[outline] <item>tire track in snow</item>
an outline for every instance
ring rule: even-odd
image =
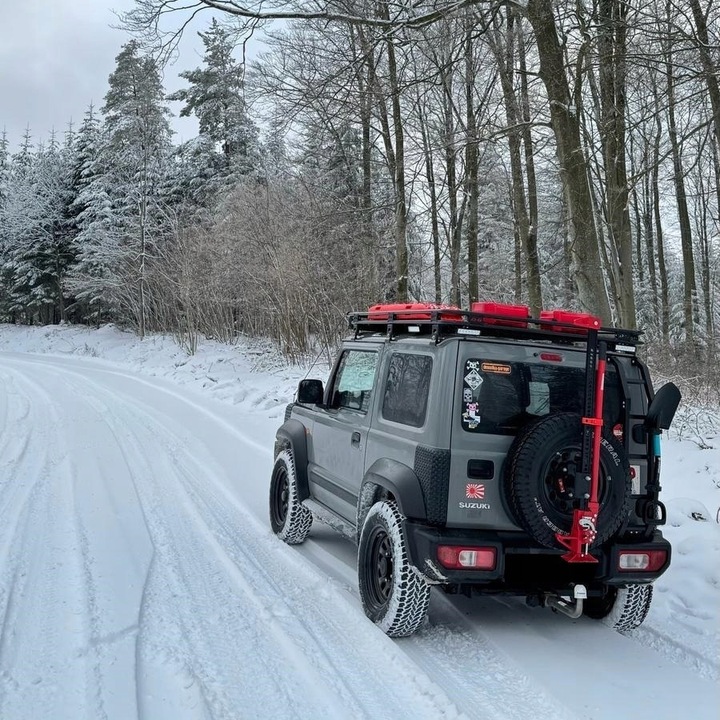
[[[3,387],[5,418],[4,428],[0,438],[0,472],[2,472],[0,502],[0,518],[4,518],[3,526],[0,530],[0,550],[3,550],[2,537],[3,531],[9,530],[8,536],[12,537],[14,530],[7,524],[21,515],[20,508],[28,499],[36,483],[42,476],[50,462],[49,454],[32,429],[43,424],[44,419],[35,415],[31,409],[47,404],[48,396],[22,377],[12,373],[4,372],[0,377]],[[34,395],[36,400],[33,404],[29,398]],[[5,552],[9,552],[9,546],[5,545]]]
[[[24,377],[29,367],[24,363],[10,363],[31,407],[31,421],[24,430],[30,439],[29,462],[36,457],[35,467],[19,466],[26,475],[37,477],[33,494],[17,517],[23,519],[23,526],[11,535],[13,550],[23,567],[20,574],[26,581],[16,592],[22,609],[11,618],[13,634],[10,650],[3,656],[3,663],[11,669],[17,688],[15,694],[5,696],[0,716],[11,718],[107,718],[112,715],[106,704],[106,696],[123,692],[115,678],[117,668],[108,673],[121,653],[114,646],[125,645],[134,653],[132,624],[126,623],[113,632],[100,634],[102,620],[87,532],[91,512],[82,517],[77,504],[88,505],[87,497],[102,491],[103,473],[82,459],[89,443],[74,436],[71,424],[63,421],[73,401],[62,381]],[[75,484],[81,481],[87,485],[79,494]],[[68,448],[81,457],[70,460]],[[45,390],[52,386],[52,395]]]
[[[658,720],[677,720],[677,696],[683,697],[693,704],[693,720],[716,720],[716,689],[713,684],[697,677],[677,655],[666,658],[652,648],[646,648],[631,635],[623,635],[598,622],[584,617],[574,621],[545,609],[527,607],[519,598],[486,598],[472,600],[462,597],[439,595],[435,597],[439,605],[433,620],[442,624],[430,629],[431,633],[455,631],[457,637],[477,638],[508,663],[517,665],[524,675],[532,679],[532,685],[562,704],[573,717],[594,718],[619,717],[652,717]],[[454,658],[471,657],[470,650],[457,653],[453,642],[447,654],[429,653],[429,661],[451,665]],[[636,678],[650,667],[655,683],[649,685]],[[507,693],[513,682],[510,676],[499,694]],[[524,694],[535,716],[532,692]],[[496,667],[489,665],[488,669],[492,678]]]
[[[235,623],[248,633],[246,639],[265,650],[256,657],[268,665],[262,673],[250,676],[253,684],[271,682],[272,691],[284,693],[288,701],[273,710],[276,717],[371,717],[395,707],[399,713],[414,707],[423,717],[457,716],[446,696],[425,676],[418,685],[412,679],[418,672],[411,668],[406,688],[397,698],[377,697],[377,689],[387,684],[386,673],[396,671],[408,662],[392,642],[380,634],[355,609],[342,600],[340,618],[334,621],[329,636],[326,623],[327,608],[311,608],[313,623],[298,621],[306,602],[306,588],[313,590],[319,581],[314,571],[308,569],[297,577],[304,587],[294,592],[283,582],[292,566],[291,553],[245,512],[243,517],[223,496],[214,500],[216,517],[200,522],[194,500],[187,495],[183,504],[184,519],[179,512],[166,523],[161,504],[177,492],[179,467],[188,470],[188,456],[183,457],[183,465],[168,461],[168,456],[147,440],[151,432],[162,436],[155,418],[150,420],[132,404],[117,412],[118,397],[105,391],[108,405],[106,419],[117,436],[121,433],[134,463],[142,465],[141,472],[133,474],[155,539],[156,556],[145,597],[152,600],[157,571],[181,570],[179,582],[168,578],[176,597],[189,590],[209,602],[197,584],[197,578],[214,583],[213,588],[227,591],[228,577],[234,573],[232,590],[238,595],[238,582],[247,584],[244,605],[256,603],[256,615],[249,624],[230,611],[218,618],[226,621],[222,634],[233,632]],[[206,697],[218,717],[233,717],[253,689],[246,682],[239,696],[219,706],[216,685]],[[364,668],[357,666],[357,645],[368,644],[370,657],[378,641],[389,650],[390,662],[385,661],[380,667]],[[244,539],[251,550],[231,539],[234,556],[231,560],[216,535],[231,536],[234,529],[251,526]],[[187,564],[185,555],[197,555],[199,543],[218,558],[213,564],[219,582],[202,572],[210,557],[209,552]],[[271,572],[252,562],[241,574],[234,561],[250,558],[265,551],[265,561],[276,565]],[[185,478],[193,480],[195,492],[214,478],[199,464]],[[74,390],[91,394],[97,402],[104,390],[84,379]],[[199,644],[197,617],[185,618],[183,631]],[[218,533],[217,513],[224,504],[232,509],[224,533]],[[238,652],[234,638],[229,649],[220,658],[224,661]],[[303,694],[299,696],[293,677],[302,679]],[[344,636],[350,629],[355,647],[350,649]],[[307,628],[326,625],[319,637]],[[270,592],[270,606],[263,608],[263,597]],[[158,480],[164,476],[173,479],[163,487]],[[222,677],[222,667],[206,677]],[[325,645],[332,645],[333,653],[323,655]],[[148,487],[155,485],[154,498],[148,497]],[[337,657],[342,657],[346,667],[337,668]],[[366,639],[368,628],[376,638]],[[217,645],[212,645],[210,654],[217,654]],[[211,628],[201,625],[202,636]],[[224,684],[232,690],[232,677]],[[340,700],[330,699],[338,691]],[[272,577],[275,591],[267,579]],[[288,596],[294,603],[288,607]],[[230,606],[238,599],[231,597]],[[147,605],[142,612],[149,614]]]
[[[33,716],[36,704],[58,703],[62,707],[64,697],[84,696],[87,691],[87,672],[68,674],[57,650],[75,652],[76,644],[67,640],[82,634],[82,619],[66,615],[66,608],[77,605],[79,570],[72,552],[78,540],[66,518],[72,517],[72,503],[69,491],[71,473],[65,445],[56,438],[60,419],[46,390],[19,372],[3,375],[3,381],[20,400],[12,434],[23,436],[22,450],[9,459],[14,463],[5,469],[9,476],[1,512],[0,547],[4,561],[3,577],[8,579],[3,615],[3,629],[0,641],[0,663],[5,681],[5,692],[0,693],[0,712],[3,717],[21,718]],[[37,657],[40,652],[46,652],[47,669],[37,665]],[[61,708],[56,717],[64,717]]]
[[[662,630],[654,627],[646,621],[644,625],[632,631],[629,635],[637,642],[649,648],[658,652],[672,661],[678,663],[687,668],[693,668],[700,677],[712,680],[720,680],[720,670],[716,662],[710,657],[693,648],[689,647]],[[707,647],[708,653],[718,649]]]
[[[227,494],[211,507],[206,493],[204,498],[197,496],[197,486],[190,487],[189,482],[200,478],[204,481],[215,478],[214,472],[208,474],[207,466],[211,459],[205,458],[205,468],[188,457],[183,457],[183,464],[179,462],[178,448],[170,444],[165,443],[168,452],[161,453],[160,457],[171,459],[175,469],[175,478],[181,480],[194,497],[185,499],[185,506],[196,527],[204,527],[204,535],[226,570],[232,574],[245,599],[244,605],[255,605],[260,617],[281,642],[286,645],[287,627],[280,628],[276,618],[283,618],[283,624],[297,625],[297,607],[290,607],[286,600],[287,588],[277,581],[281,573],[271,573],[255,556],[259,553],[252,535],[244,534],[243,543],[253,549],[251,553],[244,549],[238,554],[239,541],[228,541],[232,535],[242,531],[243,526],[248,522],[255,523],[247,516],[218,523],[227,503]],[[295,642],[287,647],[291,657],[297,654],[296,647],[299,641],[305,645],[312,644],[314,653],[322,652],[327,668],[321,665],[319,675],[305,678],[304,687],[306,692],[317,685],[318,680],[344,674],[335,672],[335,662],[323,651],[327,636],[306,638],[298,638],[298,629],[291,629]],[[336,684],[334,689],[341,700],[328,716],[347,715],[351,708],[358,705],[352,699],[358,697],[356,691],[349,694],[346,685]],[[250,583],[247,579],[260,576],[276,590],[273,600],[276,605],[268,611],[260,597],[257,584]],[[211,523],[201,518],[198,510],[203,504],[212,517]],[[280,676],[284,667],[280,664],[270,670]],[[298,626],[302,633],[307,633],[309,625],[303,623]],[[222,529],[224,529],[225,543],[217,544]],[[342,633],[343,627],[337,627],[334,634]],[[193,464],[195,473],[189,471],[189,464]],[[228,548],[232,548],[232,560],[228,554]],[[288,702],[293,704],[293,696],[289,695]],[[304,656],[312,658],[312,654],[306,652]],[[320,701],[316,699],[314,713]],[[277,602],[283,606],[278,611]],[[237,573],[238,565],[243,572]],[[263,535],[268,533],[263,527]],[[365,717],[371,713],[362,713]]]

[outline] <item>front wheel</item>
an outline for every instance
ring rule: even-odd
[[[584,614],[591,618],[601,620],[610,627],[619,631],[626,631],[634,629],[640,626],[646,618],[650,608],[653,592],[653,586],[649,584],[631,584],[624,588],[607,587],[605,595],[599,598],[589,598],[585,602],[583,610]]]
[[[298,496],[297,483],[293,456],[290,450],[283,450],[277,457],[271,478],[269,504],[269,511],[271,526],[276,535],[289,544],[300,544],[305,540],[310,530],[313,518],[309,509],[302,505]]]
[[[428,611],[430,587],[426,580],[411,564],[407,549],[402,527],[403,518],[395,502],[381,500],[371,507],[365,518],[360,535],[358,555],[358,572],[360,596],[366,615],[391,638],[411,635],[423,624]]]

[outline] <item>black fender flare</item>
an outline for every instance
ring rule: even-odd
[[[275,456],[279,451],[279,447],[289,445],[293,456],[299,500],[303,500],[309,497],[307,440],[305,426],[299,421],[295,419],[289,419],[276,431],[276,443]]]
[[[427,516],[425,501],[419,479],[413,469],[397,461],[386,458],[380,458],[373,463],[367,471],[363,479],[363,486],[370,483],[382,488],[393,495],[400,511],[404,517],[419,520],[425,520]],[[361,491],[361,497],[366,496]]]

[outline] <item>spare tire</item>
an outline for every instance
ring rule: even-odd
[[[525,427],[512,444],[505,463],[504,488],[510,509],[517,523],[542,545],[557,548],[556,533],[569,534],[571,529],[575,496],[574,489],[576,469],[579,469],[582,428],[581,417],[573,412],[548,416]],[[600,505],[597,533],[593,546],[600,545],[615,534],[627,516],[630,508],[631,481],[629,462],[623,449],[611,435],[603,433],[601,440],[598,498]]]

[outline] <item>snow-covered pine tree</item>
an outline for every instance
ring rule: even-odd
[[[110,200],[111,210],[117,221],[112,236],[115,246],[107,265],[112,271],[114,300],[122,313],[121,320],[130,321],[142,337],[152,314],[149,282],[154,258],[167,232],[167,219],[162,190],[171,149],[169,115],[158,67],[152,57],[141,54],[139,44],[133,40],[124,45],[116,60],[116,68],[109,78],[109,88],[103,108],[105,139],[100,155],[106,191]]]
[[[3,130],[0,140],[0,317],[8,319],[6,314],[7,300],[4,280],[6,276],[5,266],[6,258],[6,250],[9,244],[9,234],[6,214],[10,189],[10,166],[11,162],[7,132]]]
[[[186,116],[193,114],[198,118],[200,137],[193,145],[190,152],[195,167],[201,166],[210,170],[214,181],[204,185],[205,191],[209,187],[217,193],[243,177],[259,170],[261,155],[258,128],[248,115],[244,93],[244,67],[233,56],[236,43],[232,32],[213,19],[211,26],[207,31],[198,33],[205,47],[204,66],[180,74],[190,85],[170,95],[168,99],[185,103],[179,115]]]
[[[0,136],[0,211],[1,213],[7,196],[9,179],[9,169],[10,163],[9,142],[5,128]]]
[[[4,243],[2,258],[2,309],[4,317],[13,321],[49,323],[65,319],[64,277],[73,259],[67,228],[69,161],[71,146],[61,147],[53,133],[47,147],[41,144],[34,154],[29,129],[25,133],[19,152],[12,158],[8,173],[2,220]]]
[[[78,260],[69,273],[68,286],[75,298],[72,310],[76,317],[96,324],[102,321],[117,318],[118,308],[114,301],[117,296],[118,232],[117,213],[113,212],[111,200],[107,190],[109,175],[102,166],[101,155],[104,139],[99,117],[91,103],[77,133],[71,183],[72,190],[69,223]]]

